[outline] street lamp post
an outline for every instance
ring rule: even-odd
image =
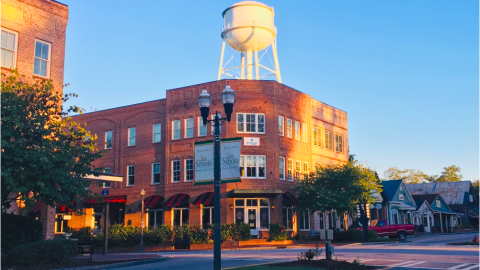
[[[144,226],[144,197],[146,193],[144,190],[145,189],[142,189],[140,195],[141,193],[141,235],[140,248],[140,252],[143,252],[143,244]]]
[[[221,270],[221,236],[220,213],[220,182],[221,184],[220,176],[221,172],[220,165],[220,124],[225,121],[231,122],[231,115],[233,111],[233,104],[235,101],[235,92],[232,90],[227,81],[227,85],[222,94],[222,101],[226,115],[226,118],[220,118],[217,111],[215,112],[215,116],[213,120],[208,120],[209,113],[209,109],[211,102],[211,97],[205,88],[199,96],[199,103],[203,124],[206,125],[210,123],[214,125],[214,270]]]

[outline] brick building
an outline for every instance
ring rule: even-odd
[[[140,225],[141,200],[140,191],[145,189],[146,225],[151,226],[161,224],[180,225],[185,223],[202,225],[206,223],[213,223],[213,185],[194,185],[194,142],[213,139],[212,126],[202,126],[197,99],[204,87],[212,95],[211,113],[217,111],[223,113],[223,105],[220,99],[221,94],[227,83],[226,79],[197,85],[168,90],[165,99],[158,100],[74,116],[73,121],[87,124],[87,129],[98,136],[98,149],[106,151],[103,157],[95,163],[97,167],[102,167],[105,171],[124,176],[123,182],[107,184],[103,186],[92,185],[90,189],[99,194],[108,189],[108,197],[118,201],[111,203],[110,224],[123,223],[136,226]],[[348,161],[348,137],[347,116],[345,112],[313,99],[308,95],[275,81],[229,80],[230,86],[236,93],[237,100],[235,104],[231,122],[222,124],[220,138],[243,137],[241,156],[241,166],[242,182],[221,185],[221,223],[244,222],[250,224],[252,235],[264,236],[270,223],[282,223],[295,233],[313,229],[313,218],[294,206],[299,202],[291,193],[296,181],[301,181],[304,174],[314,169],[317,164],[329,164]],[[102,224],[103,215],[101,207],[93,208],[92,216],[82,217],[95,219],[98,226]]]
[[[17,69],[18,73],[25,76],[25,80],[31,83],[39,80],[52,79],[56,90],[62,91],[61,83],[63,82],[64,72],[66,30],[69,11],[67,5],[51,0],[1,0],[1,7],[1,74],[11,75],[11,69]],[[47,206],[43,205],[37,210],[42,213],[41,218],[43,225],[46,239],[53,238],[55,214],[55,209]],[[8,209],[8,212],[17,213],[21,202],[19,202]]]

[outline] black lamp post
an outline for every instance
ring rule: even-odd
[[[221,270],[221,240],[220,209],[220,171],[221,173],[220,164],[220,124],[226,121],[230,122],[233,109],[233,104],[235,101],[235,92],[232,90],[227,82],[226,88],[222,91],[222,101],[226,115],[226,118],[220,118],[217,111],[215,112],[215,116],[213,120],[208,120],[209,112],[209,108],[211,104],[211,97],[205,88],[199,96],[199,104],[204,126],[205,124],[210,123],[214,125],[214,270]]]
[[[145,189],[142,189],[140,194],[141,196],[141,239],[140,248],[140,252],[143,252],[143,244],[144,228],[145,224],[144,223],[144,197],[146,193],[144,190]]]

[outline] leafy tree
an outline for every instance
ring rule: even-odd
[[[52,81],[41,80],[31,84],[25,82],[15,70],[12,76],[2,74],[1,97],[1,185],[2,212],[5,212],[12,202],[18,199],[25,200],[28,206],[39,200],[51,206],[61,201],[71,207],[71,202],[83,197],[87,197],[92,191],[85,190],[91,182],[82,178],[89,173],[90,175],[93,161],[101,157],[102,153],[95,148],[96,137],[89,133],[84,127],[77,124],[69,118],[63,118],[70,112],[81,112],[77,106],[71,106],[64,114],[62,104],[75,95],[64,95],[55,91]]]
[[[444,170],[438,178],[436,178],[434,182],[454,182],[461,181],[464,175],[460,174],[460,167],[458,167],[455,165],[450,165],[452,166],[442,168],[444,169]]]
[[[403,179],[406,184],[410,184],[421,183],[429,178],[429,176],[425,174],[421,171],[420,170],[408,169],[402,170],[394,166],[395,167],[391,167],[384,171],[384,175],[385,179],[390,180],[394,180]]]
[[[479,195],[480,189],[479,190],[480,180],[478,179],[473,181],[472,180],[472,184],[475,194],[475,195],[477,198],[477,200]]]

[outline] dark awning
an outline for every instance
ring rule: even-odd
[[[57,213],[62,212],[70,212],[74,211],[72,209],[68,209],[68,211],[66,211],[66,204],[62,203],[56,203],[56,211]],[[32,208],[29,212],[30,213],[35,213],[40,212],[41,209],[43,205],[44,204],[40,201],[36,201],[35,205]]]
[[[202,205],[201,204],[205,206],[213,206],[214,204],[214,193],[212,192],[205,192],[198,196],[193,203],[194,204],[198,206]]]
[[[287,192],[282,194],[283,202],[284,204],[299,205],[300,203],[300,201],[292,194]]]
[[[153,208],[157,209],[159,208],[163,208],[163,203],[164,199],[162,196],[154,195],[153,195],[146,198],[145,197],[144,203],[144,207],[147,208]]]
[[[168,207],[188,207],[188,201],[190,197],[188,194],[180,193],[174,195],[167,200],[166,205]]]
[[[30,213],[35,213],[40,211],[43,204],[42,205],[41,201],[36,201],[35,205],[34,205],[30,211]]]
[[[108,201],[110,203],[126,203],[127,201],[127,195],[112,195],[110,196],[98,197],[85,200],[84,203],[87,204],[103,204]]]
[[[282,190],[272,189],[233,189],[228,192],[228,197],[233,198],[244,198],[253,197],[251,198],[258,197],[273,197],[275,196],[283,193]]]

